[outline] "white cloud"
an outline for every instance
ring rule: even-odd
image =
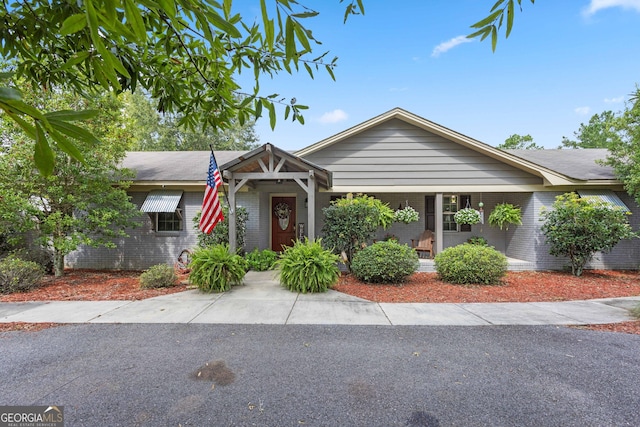
[[[606,98],[605,97],[604,102],[608,104],[616,103],[620,103],[624,101],[624,96],[620,96],[618,97],[610,98]]]
[[[624,9],[633,9],[640,13],[640,0],[591,0],[589,4],[583,11],[583,15],[588,16],[594,15],[596,13],[601,10],[614,7],[620,7]]]
[[[320,123],[326,124],[337,123],[346,120],[348,117],[347,113],[340,109],[337,109],[332,111],[324,113],[319,119]]]
[[[405,92],[409,90],[409,88],[407,87],[392,87],[388,90],[391,92]]]
[[[579,114],[580,115],[588,115],[590,112],[590,107],[586,106],[582,107],[579,107],[574,109],[575,113]]]
[[[433,57],[437,57],[441,54],[446,52],[451,49],[461,44],[471,42],[474,40],[470,39],[463,35],[460,35],[449,40],[441,43],[434,48],[431,55]]]

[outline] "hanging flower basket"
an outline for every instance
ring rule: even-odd
[[[394,214],[394,221],[403,223],[408,224],[412,222],[415,222],[419,220],[419,213],[412,207],[407,205],[405,208],[396,210]]]
[[[465,208],[458,211],[454,214],[454,219],[457,224],[463,224],[472,225],[477,224],[481,222],[481,217],[480,213],[476,210],[471,208]]]

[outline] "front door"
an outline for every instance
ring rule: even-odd
[[[296,237],[296,197],[273,197],[271,210],[272,222],[271,226],[272,230],[272,250],[279,252],[283,251],[282,246],[291,246]]]

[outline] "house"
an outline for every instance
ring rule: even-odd
[[[556,196],[571,191],[602,198],[628,208],[633,228],[638,229],[640,208],[616,179],[611,168],[597,164],[596,160],[606,158],[606,150],[501,150],[439,125],[402,109],[396,108],[296,152],[288,152],[269,143],[249,152],[215,152],[226,185],[225,192],[230,206],[243,206],[249,213],[245,250],[270,248],[275,249],[297,237],[320,237],[323,224],[322,210],[333,199],[349,193],[364,193],[377,197],[394,208],[410,205],[420,213],[420,221],[409,224],[393,224],[389,230],[380,230],[378,239],[392,233],[403,243],[408,243],[426,229],[434,230],[436,252],[464,242],[473,236],[482,236],[494,247],[516,262],[516,269],[562,269],[568,261],[550,255],[541,232],[540,211],[543,206],[551,206]],[[83,248],[67,256],[68,267],[138,269],[161,263],[172,263],[182,250],[197,246],[197,232],[192,221],[201,206],[209,160],[209,152],[130,152],[123,165],[138,172],[130,191],[134,203],[142,208],[141,226],[129,232],[130,237],[117,242],[117,249]],[[522,224],[503,231],[485,224],[462,226],[455,223],[453,213],[464,207],[481,208],[486,219],[494,206],[502,201],[522,207]],[[640,258],[639,241],[622,241],[610,254],[599,254],[588,267],[595,268],[636,269]],[[235,233],[231,232],[231,245],[235,247]]]

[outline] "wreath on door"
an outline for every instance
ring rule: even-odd
[[[282,230],[286,230],[288,226],[291,212],[291,208],[288,204],[284,202],[279,202],[274,208],[274,213],[278,219],[278,223]]]

